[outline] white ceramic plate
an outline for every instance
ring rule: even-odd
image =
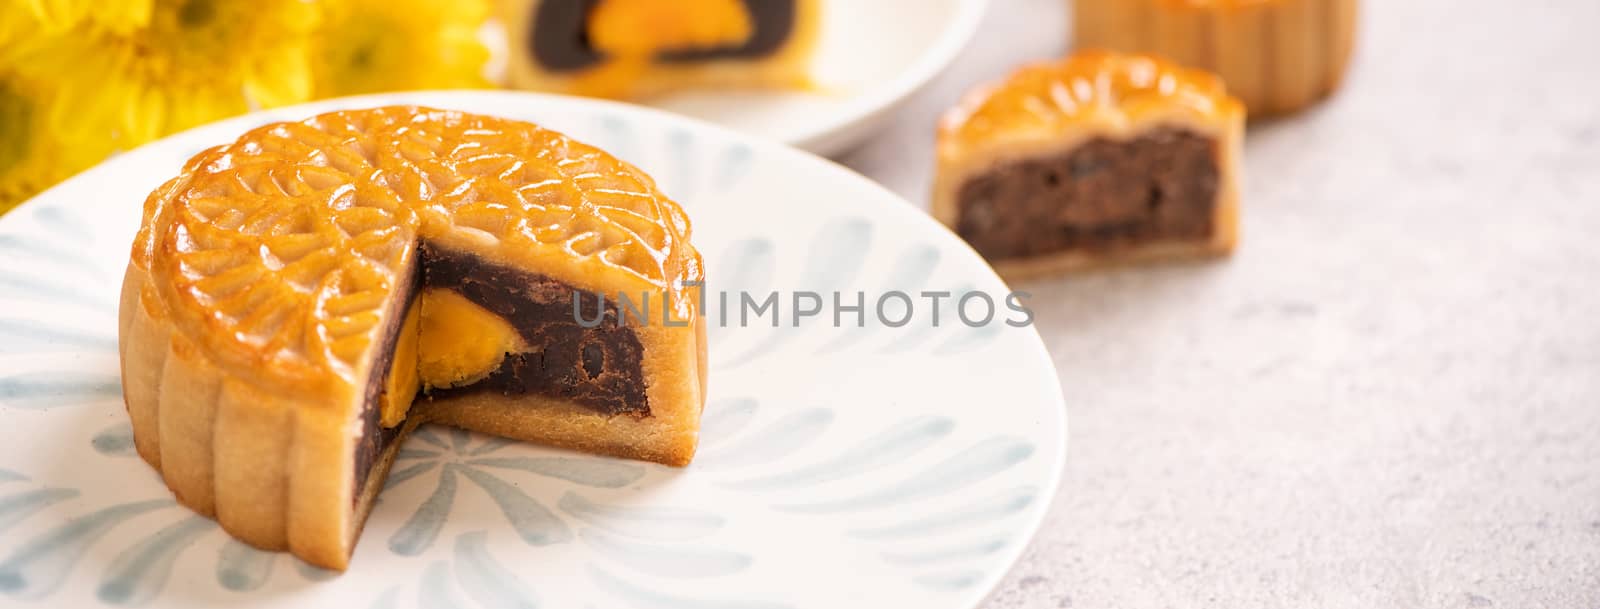
[[[821,155],[835,155],[864,140],[893,110],[952,63],[971,38],[982,19],[988,0],[829,0],[824,3],[824,18],[812,73],[822,86],[820,91],[709,91],[680,93],[651,101],[650,105],[780,141]]]
[[[145,193],[176,172],[187,156],[263,122],[297,119],[339,107],[415,103],[534,120],[609,149],[651,172],[694,219],[694,240],[706,257],[710,292],[863,291],[869,300],[889,290],[1006,293],[1006,287],[971,250],[912,206],[854,173],[800,152],[680,117],[627,105],[512,93],[479,92],[396,95],[339,100],[261,113],[200,128],[122,155],[44,194],[0,220],[0,566],[0,605],[216,607],[502,607],[780,609],[863,607],[973,608],[1015,560],[1044,515],[1064,461],[1064,409],[1052,364],[1033,328],[958,324],[947,304],[938,328],[923,305],[906,326],[834,327],[829,315],[811,318],[799,327],[712,323],[710,389],[700,455],[687,470],[584,456],[440,428],[425,428],[408,442],[368,523],[350,571],[339,576],[235,543],[211,522],[177,506],[152,470],[134,455],[118,383],[114,303]],[[715,297],[708,314],[721,317]]]

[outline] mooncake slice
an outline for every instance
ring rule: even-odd
[[[496,0],[510,42],[509,79],[514,87],[609,98],[640,98],[687,88],[795,88],[809,85],[809,68],[820,22],[820,0]]]
[[[1359,0],[1071,0],[1074,13],[1074,45],[1081,49],[1101,49],[1158,54],[1186,66],[1213,71],[1223,78],[1231,93],[1243,101],[1254,116],[1288,113],[1307,107],[1333,93],[1343,80],[1354,45]]]
[[[1240,177],[1239,158],[1246,111],[1212,74],[1177,67],[1156,57],[1089,51],[1058,61],[1025,66],[1003,80],[974,90],[942,117],[937,136],[937,164],[931,211],[1011,280],[1111,263],[1224,254],[1235,246]]]
[[[299,122],[266,125],[198,155],[147,200],[122,291],[120,341],[124,393],[139,454],[159,471],[182,504],[217,519],[230,534],[259,548],[290,551],[314,565],[342,570],[400,443],[420,422],[434,421],[523,440],[675,465],[687,464],[694,452],[706,381],[704,327],[697,310],[701,266],[684,213],[643,172],[595,148],[529,123],[428,108],[388,107],[321,115]],[[621,299],[648,312],[642,316],[618,307]]]

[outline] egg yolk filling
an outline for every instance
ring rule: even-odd
[[[509,268],[460,252],[423,246],[418,289],[393,337],[391,354],[374,407],[376,423],[386,430],[402,425],[416,400],[492,391],[508,395],[533,393],[566,400],[578,407],[610,416],[621,414],[644,416],[650,414],[642,368],[643,348],[632,328],[621,322],[615,303],[547,277]],[[579,319],[598,322],[579,324]]]

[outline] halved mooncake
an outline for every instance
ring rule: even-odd
[[[1358,0],[1074,0],[1074,44],[1077,48],[1100,49],[1157,54],[1189,67],[1213,71],[1223,78],[1231,93],[1243,101],[1253,116],[1292,112],[1313,104],[1335,91],[1343,78],[1353,51],[1357,21]]]
[[[809,66],[820,22],[820,0],[498,0],[498,11],[510,41],[509,80],[516,87],[598,97],[637,98],[693,87],[792,88],[809,85]]]
[[[320,115],[300,122],[270,124],[198,155],[148,198],[122,290],[120,339],[124,392],[139,455],[158,469],[181,503],[217,519],[232,535],[263,549],[288,549],[312,564],[342,570],[401,440],[421,421],[435,421],[504,436],[598,453],[683,465],[694,454],[706,380],[704,326],[697,309],[702,268],[685,215],[643,172],[595,148],[529,123],[428,108],[388,107]]]
[[[1212,74],[1180,68],[1155,57],[1088,51],[1058,61],[1025,66],[1002,81],[974,90],[942,118],[938,131],[936,176],[931,211],[1010,279],[1117,262],[1227,253],[1235,246],[1239,169],[1245,110]]]

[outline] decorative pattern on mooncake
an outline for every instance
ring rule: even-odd
[[[694,87],[793,88],[809,86],[809,66],[820,22],[820,0],[497,0],[499,14],[511,43],[508,80],[516,87],[599,97],[638,98]]]
[[[342,569],[399,441],[422,420],[438,421],[505,436],[615,455],[682,465],[692,456],[704,390],[704,331],[697,310],[701,260],[689,241],[690,222],[644,173],[604,152],[530,123],[427,108],[392,107],[329,114],[256,128],[232,143],[202,152],[148,198],[123,287],[121,333],[124,391],[140,455],[159,469],[182,503],[218,519],[230,533],[261,548],[290,550],[314,564]],[[613,299],[620,294],[667,309],[654,320],[623,319]]]
[[[1356,26],[1357,0],[1073,0],[1075,47],[1082,49],[1100,48],[1160,55],[1191,67],[1213,71],[1223,77],[1231,93],[1245,102],[1253,116],[1288,113],[1308,106],[1336,91],[1345,73],[1352,53]]]
[[[1001,274],[1013,279],[1109,263],[1229,252],[1236,241],[1239,152],[1245,116],[1243,104],[1228,96],[1220,80],[1208,73],[1180,68],[1156,57],[1089,51],[1058,61],[1025,66],[1003,80],[974,90],[944,115],[939,126],[932,212],[995,265]]]

